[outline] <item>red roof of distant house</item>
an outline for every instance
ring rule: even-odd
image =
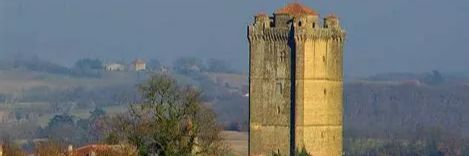
[[[318,15],[318,13],[314,10],[304,5],[297,2],[293,2],[282,8],[279,9],[274,13],[279,14],[283,14],[300,15]]]
[[[92,153],[96,153],[103,152],[111,151],[126,152],[130,153],[133,151],[127,151],[130,150],[135,150],[134,148],[128,145],[115,145],[97,144],[90,144],[76,149],[71,151],[73,152],[68,154],[72,156],[87,156]],[[126,147],[130,147],[131,148],[126,148]]]
[[[137,64],[145,64],[145,61],[144,61],[140,59],[137,59],[132,63]]]
[[[76,149],[76,150],[73,151],[73,155],[76,156],[85,156],[91,153],[92,152],[96,152],[105,151],[110,149],[112,148],[108,145],[102,145],[90,144],[92,145],[87,145]]]

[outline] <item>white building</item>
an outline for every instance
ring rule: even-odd
[[[125,70],[125,66],[121,64],[116,63],[113,63],[105,65],[105,69],[108,71],[123,71]]]

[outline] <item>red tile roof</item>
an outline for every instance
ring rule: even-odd
[[[73,151],[73,156],[86,156],[93,152],[105,151],[110,149],[112,148],[108,145],[102,145],[90,144],[92,145],[87,145],[79,148]]]
[[[113,151],[118,152],[123,152],[132,153],[132,151],[126,151],[129,150],[136,150],[132,147],[127,145],[114,145],[96,144],[90,144],[76,149],[71,152],[73,153],[67,153],[71,156],[88,156],[93,153],[105,152],[109,152]],[[125,148],[128,147],[130,148]]]
[[[278,9],[275,13],[278,14],[282,14],[299,15],[318,15],[318,13],[314,10],[304,5],[297,2],[293,2],[282,8]]]
[[[137,60],[134,60],[133,64],[145,64],[145,61],[144,61],[140,59],[135,59]]]

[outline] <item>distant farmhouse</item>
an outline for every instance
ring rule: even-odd
[[[121,63],[115,63],[117,62],[106,64],[104,68],[107,71],[142,71],[146,70],[146,63],[144,60],[140,59],[135,59],[130,65],[126,65]],[[129,66],[128,67],[128,68],[125,67]]]
[[[110,71],[123,71],[125,70],[125,66],[121,64],[117,63],[113,63],[109,64],[106,64],[105,66],[105,70]]]
[[[131,69],[134,71],[141,71],[146,70],[146,62],[140,59],[136,59],[136,60],[132,62]]]

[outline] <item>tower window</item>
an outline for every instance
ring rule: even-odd
[[[302,25],[302,21],[299,21],[298,25],[301,27]]]
[[[280,60],[283,62],[286,60],[287,56],[286,52],[287,53],[286,51],[282,51],[280,54]]]
[[[278,82],[277,85],[277,89],[280,95],[281,94],[283,93],[283,86],[281,82]]]
[[[324,95],[327,95],[327,90],[325,88],[323,91]]]
[[[322,56],[323,62],[326,62],[326,60],[325,56]]]

